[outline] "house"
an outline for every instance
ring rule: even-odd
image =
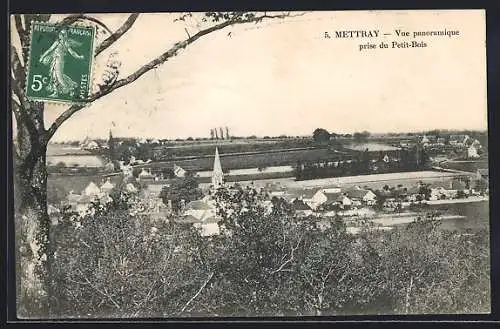
[[[99,145],[98,143],[94,141],[92,141],[88,142],[85,146],[84,144],[84,149],[90,150],[94,150],[99,149]]]
[[[467,158],[472,159],[476,159],[480,157],[478,153],[478,151],[476,147],[471,145],[471,146],[468,147],[467,152]]]
[[[302,215],[307,216],[312,214],[313,212],[312,208],[302,200],[296,199],[292,202],[292,203],[296,213],[300,215]]]
[[[218,224],[219,218],[216,214],[216,208],[214,203],[212,202],[213,200],[206,199],[204,200],[198,200],[189,202],[184,208],[183,215],[181,221],[183,223],[192,224],[196,228],[201,229],[200,234],[203,236],[209,236],[216,235],[220,234],[220,229]]]
[[[186,170],[185,170],[179,166],[178,166],[174,164],[174,166],[173,170],[176,177],[185,177],[186,173],[187,173]]]
[[[215,206],[208,201],[200,200],[195,200],[197,201],[192,201],[186,204],[184,208],[184,216],[191,216],[195,218],[200,221],[204,221],[212,217],[216,217],[216,210]]]
[[[369,205],[374,205],[376,201],[376,195],[370,190],[364,189],[357,187],[358,188],[351,189],[346,192],[346,194],[350,199],[354,205],[360,205],[364,204]]]
[[[101,185],[100,190],[101,193],[104,194],[109,194],[115,186],[108,178],[105,183]]]
[[[326,201],[319,205],[317,205],[326,208],[339,207],[342,209],[349,208],[353,203],[351,199],[346,195],[342,193],[331,193],[327,192],[323,194],[326,198]]]
[[[438,186],[436,187],[432,187],[431,190],[430,196],[430,200],[451,199],[455,197],[456,196],[458,191],[454,189],[449,189],[442,186]]]
[[[477,179],[483,179],[487,181],[489,181],[489,170],[487,169],[478,169],[476,173],[477,177]]]
[[[340,194],[341,192],[341,188],[339,187],[331,187],[333,188],[322,189],[318,190],[311,198],[310,202],[310,206],[314,209],[328,200],[328,194]]]
[[[131,183],[127,183],[125,187],[125,190],[130,193],[136,193],[138,191],[136,187]]]
[[[152,179],[153,177],[153,176],[150,171],[151,170],[147,170],[143,168],[139,174],[138,173],[138,178],[141,179]]]
[[[96,196],[100,195],[101,191],[99,187],[93,182],[90,182],[87,186],[83,191],[82,195],[89,196]]]

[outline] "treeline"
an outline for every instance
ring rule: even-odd
[[[419,145],[411,149],[403,149],[398,152],[398,159],[391,158],[387,161],[383,160],[385,156],[383,152],[378,153],[378,156],[374,156],[365,151],[361,155],[350,160],[344,159],[335,162],[329,161],[298,161],[294,169],[296,180],[306,180],[323,178],[349,176],[386,173],[401,172],[424,170],[428,168],[428,157],[423,149]]]

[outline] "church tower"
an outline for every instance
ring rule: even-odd
[[[223,173],[220,161],[218,150],[216,146],[215,155],[214,164],[212,176],[212,184],[214,189],[218,188],[223,185]]]

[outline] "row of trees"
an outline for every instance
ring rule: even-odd
[[[386,154],[383,152],[374,153],[367,150],[358,154],[351,159],[342,158],[337,161],[330,160],[310,161],[298,161],[294,168],[296,180],[305,180],[321,178],[349,176],[354,175],[361,175],[379,173],[404,172],[409,171],[423,170],[427,168],[429,159],[422,147],[417,145],[410,149],[403,149],[397,152],[397,161],[390,160],[386,162],[384,159]],[[376,162],[371,161],[376,159]]]
[[[230,139],[229,130],[229,129],[226,125],[225,129],[222,128],[222,127],[210,129],[210,139]],[[224,132],[225,130],[225,135],[224,137]]]
[[[78,218],[66,213],[61,224],[54,228],[57,260],[52,268],[54,315],[73,317],[104,317],[260,316],[444,313],[482,313],[490,311],[488,233],[481,231],[468,235],[440,230],[433,215],[424,216],[416,223],[387,232],[365,231],[356,236],[349,234],[340,218],[297,218],[291,205],[280,199],[274,199],[271,212],[262,207],[258,193],[250,188],[220,189],[215,196],[219,203],[221,235],[203,238],[192,226],[129,216],[127,209],[134,206],[129,202],[117,202],[109,209],[98,208],[94,215]]]
[[[327,130],[323,128],[318,128],[316,129],[315,129],[312,136],[314,141],[318,143],[324,143],[328,142],[332,139],[335,139],[341,137],[348,138],[352,138],[354,141],[359,142],[367,141],[371,134],[367,131],[360,132],[356,132],[351,135],[352,134],[341,134],[331,133]]]

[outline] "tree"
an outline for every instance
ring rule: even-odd
[[[11,81],[12,91],[11,106],[16,124],[16,134],[14,152],[14,166],[16,230],[16,248],[20,251],[16,261],[18,306],[19,316],[45,316],[49,315],[50,288],[48,278],[52,256],[51,244],[49,238],[49,219],[47,211],[47,186],[46,153],[48,143],[62,124],[88,105],[120,88],[124,87],[132,83],[148,72],[174,57],[183,49],[207,35],[234,25],[248,23],[258,23],[265,19],[276,19],[288,17],[290,13],[275,14],[244,12],[208,12],[203,15],[203,21],[211,26],[205,28],[177,43],[156,58],[145,64],[126,77],[118,78],[119,73],[114,65],[109,67],[108,74],[115,75],[112,79],[108,76],[98,90],[87,98],[85,104],[75,104],[70,106],[46,129],[44,122],[44,103],[31,101],[25,96],[25,81],[29,51],[31,25],[32,21],[47,22],[51,15],[13,15],[11,31],[14,37],[20,37],[20,50],[11,44]],[[140,14],[131,14],[121,26],[113,32],[97,19],[81,14],[68,16],[57,24],[64,26],[83,21],[95,23],[99,30],[107,36],[95,49],[95,56],[98,57],[131,29]],[[183,21],[189,13],[181,15],[178,20]]]
[[[215,138],[215,134],[213,129],[210,129],[210,139],[214,139]]]
[[[313,134],[313,138],[315,142],[320,143],[328,142],[330,137],[330,133],[325,129],[321,128],[318,128],[314,130]]]
[[[354,140],[357,142],[361,142],[365,141],[369,138],[370,134],[368,131],[365,131],[361,132],[355,132],[353,135]]]
[[[223,139],[224,139],[224,132],[222,127],[220,127],[219,130],[220,134],[220,138]]]
[[[170,201],[174,212],[179,212],[181,209],[181,201],[188,202],[200,199],[203,195],[203,194],[195,177],[190,173],[189,173],[184,177],[177,178],[168,186],[163,187],[160,193],[160,197],[163,201],[165,205],[168,205],[168,201]]]

